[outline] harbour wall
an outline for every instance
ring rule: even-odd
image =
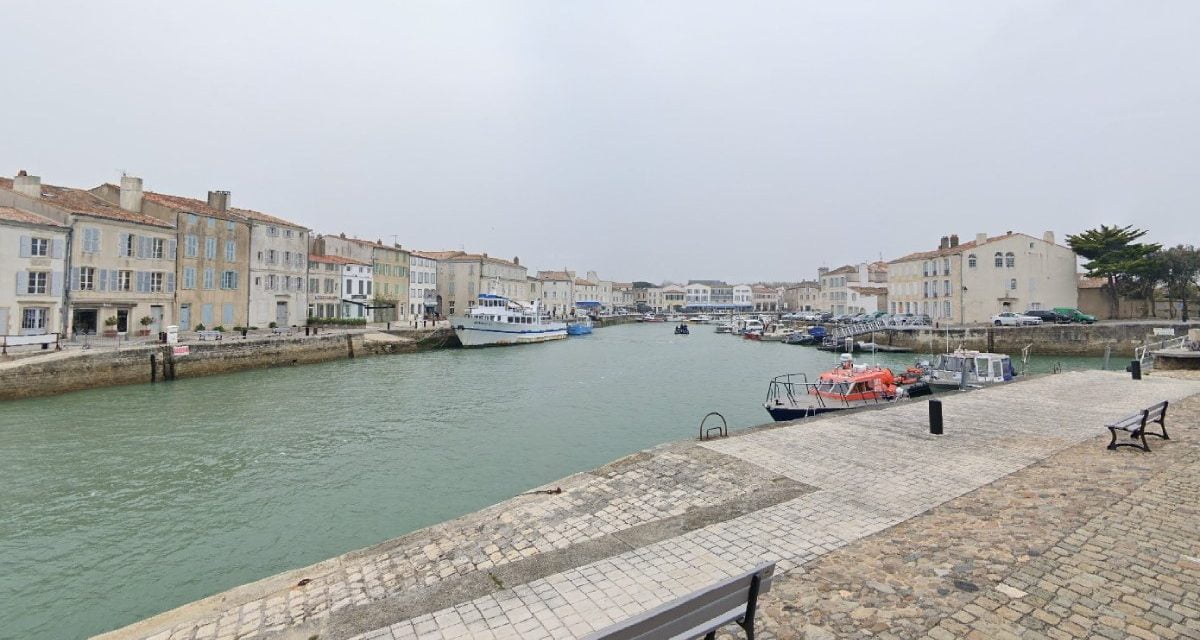
[[[155,345],[123,348],[119,351],[64,352],[5,363],[0,370],[0,401],[56,394],[85,389],[199,377],[252,369],[299,365],[374,355],[416,352],[448,346],[454,337],[450,329],[438,329],[426,332],[411,332],[381,340],[360,332],[301,337],[270,337],[189,343],[187,355],[174,356],[171,346]]]
[[[1019,327],[978,327],[935,329],[893,329],[878,333],[859,336],[857,340],[908,348],[921,353],[940,353],[960,347],[984,351],[1018,354],[1027,346],[1031,345],[1031,353],[1037,355],[1088,356],[1104,356],[1107,348],[1114,358],[1132,358],[1135,347],[1171,338],[1171,336],[1155,335],[1155,329],[1170,329],[1175,336],[1186,335],[1189,328],[1200,328],[1200,324],[1137,322],[1133,323],[1105,323],[1089,325],[1050,325]]]

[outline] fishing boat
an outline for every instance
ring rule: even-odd
[[[785,374],[771,379],[764,407],[775,421],[790,421],[841,410],[890,404],[906,397],[929,394],[929,387],[920,382],[907,386],[898,385],[897,376],[889,369],[875,365],[855,364],[850,354],[842,354],[837,367],[821,374],[816,382],[809,382],[806,374]]]
[[[942,354],[929,366],[928,383],[935,387],[962,387],[962,374],[965,368],[967,377],[966,386],[973,387],[982,387],[1011,381],[1017,376],[1009,355],[1001,354],[959,349],[953,352]]]
[[[567,336],[567,323],[552,320],[542,314],[538,302],[526,305],[496,294],[480,294],[477,305],[471,306],[465,315],[451,317],[451,326],[464,347],[522,344],[562,339]]]
[[[587,335],[592,333],[593,329],[593,322],[590,317],[586,316],[577,317],[567,322],[567,335],[574,336]]]
[[[647,313],[639,320],[640,322],[655,323],[661,323],[666,321],[664,319],[659,317],[652,313]]]
[[[733,329],[733,322],[720,322],[715,327],[715,333],[732,333]]]
[[[779,325],[772,325],[769,330],[763,331],[759,339],[763,341],[781,342],[791,335],[797,332],[793,329],[785,328]]]

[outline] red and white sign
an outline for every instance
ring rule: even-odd
[[[176,346],[172,348],[172,354],[176,357],[185,356],[190,354],[190,346],[186,345]]]

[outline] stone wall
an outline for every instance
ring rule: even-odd
[[[1114,358],[1132,357],[1136,346],[1169,338],[1154,335],[1154,328],[1171,328],[1178,337],[1184,335],[1189,327],[1200,326],[1175,323],[1107,323],[1091,325],[1046,325],[1034,327],[984,327],[944,329],[888,330],[885,335],[873,334],[878,343],[910,348],[920,353],[940,353],[960,347],[1018,355],[1025,346],[1032,345],[1031,353],[1037,355],[1102,356],[1108,346]],[[870,341],[871,336],[859,336],[857,340]]]

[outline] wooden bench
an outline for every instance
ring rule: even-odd
[[[769,590],[775,567],[775,563],[770,563],[657,607],[637,616],[617,623],[587,636],[587,640],[688,640],[702,636],[707,640],[713,640],[720,626],[735,622],[745,630],[747,640],[754,639],[754,619],[758,595]]]
[[[222,340],[222,332],[216,331],[207,330],[205,331],[197,331],[198,339],[202,341],[211,340]]]
[[[1165,416],[1168,405],[1168,401],[1163,401],[1117,421],[1106,426],[1112,434],[1112,440],[1107,448],[1111,450],[1124,446],[1136,448],[1150,452],[1145,436],[1149,434],[1164,439],[1169,439],[1165,427]],[[1132,440],[1141,440],[1141,445],[1134,442],[1117,443],[1118,431],[1123,431],[1129,433]],[[1147,427],[1153,423],[1158,423],[1162,433],[1147,431]]]

